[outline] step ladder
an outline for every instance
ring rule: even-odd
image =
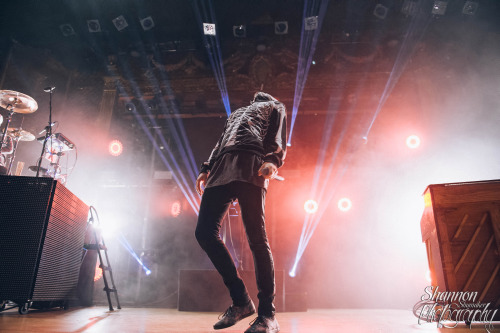
[[[117,309],[122,309],[119,301],[118,292],[114,282],[113,273],[109,259],[105,242],[100,232],[98,234],[99,221],[97,217],[97,223],[94,218],[94,213],[97,215],[95,208],[91,206],[90,209],[90,217],[88,223],[92,226],[94,239],[94,243],[84,244],[84,248],[87,250],[92,250],[97,251],[98,256],[100,265],[99,264],[99,268],[101,268],[104,285],[105,286],[103,289],[106,293],[110,311],[114,311],[114,310],[111,298],[111,293],[114,293],[116,300],[117,305]],[[109,277],[111,284],[111,289],[108,282],[108,278],[105,272],[109,272]],[[103,257],[103,255],[101,251],[105,252]]]

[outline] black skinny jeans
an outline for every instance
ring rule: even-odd
[[[275,293],[274,264],[265,228],[265,215],[264,211],[266,190],[250,183],[236,181],[225,185],[207,188],[202,197],[195,235],[201,247],[207,254],[222,278],[229,291],[234,304],[240,306],[246,304],[249,299],[248,293],[244,284],[238,273],[231,256],[220,237],[221,223],[230,204],[233,200],[238,199],[241,209],[242,218],[250,248],[253,254],[259,299],[258,314],[264,316],[274,316],[275,308],[273,304]]]

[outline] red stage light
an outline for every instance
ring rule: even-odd
[[[407,146],[412,149],[415,149],[419,147],[420,143],[420,138],[416,135],[409,135],[406,141]]]
[[[317,212],[318,208],[318,204],[315,200],[311,199],[309,200],[307,200],[304,204],[304,210],[309,214],[313,214]]]
[[[178,200],[177,200],[173,202],[171,206],[170,212],[173,217],[176,217],[180,215],[182,206],[180,201]]]
[[[94,278],[94,282],[98,281],[102,276],[103,274],[102,268],[101,270],[100,265],[99,259],[96,264],[96,266]]]
[[[118,140],[112,140],[109,145],[108,147],[109,153],[113,156],[120,156],[123,151],[123,144]]]
[[[345,212],[351,209],[352,207],[352,203],[350,199],[348,198],[341,198],[338,202],[338,207],[340,210]]]

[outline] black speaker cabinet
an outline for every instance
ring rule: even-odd
[[[178,311],[223,312],[232,302],[228,291],[223,282],[221,277],[216,270],[180,270],[179,277],[179,286],[178,295],[179,299],[178,306]],[[276,269],[275,274],[276,294],[274,303],[277,311],[280,312],[284,311],[284,271]],[[252,299],[257,307],[258,303],[257,290],[254,271],[245,270],[247,271],[238,271],[245,284]]]
[[[14,176],[0,176],[0,300],[10,300],[22,305],[29,302],[71,300],[75,299],[81,261],[84,238],[87,222],[89,208],[63,185],[57,181],[50,178],[20,177]]]

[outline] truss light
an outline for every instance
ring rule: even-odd
[[[151,15],[140,20],[141,25],[144,31],[147,31],[152,29],[155,25],[153,18],[152,19]]]
[[[76,35],[74,29],[71,24],[67,23],[65,24],[61,24],[59,27],[63,35],[63,36],[67,37],[68,36]]]
[[[91,20],[87,20],[87,26],[90,33],[97,33],[102,31],[101,28],[100,23],[98,19],[89,19]]]
[[[238,38],[245,38],[246,36],[246,26],[244,25],[240,25],[236,26],[233,26],[233,35]]]
[[[128,27],[128,24],[124,16],[122,15],[120,15],[112,20],[113,23],[118,31],[121,31],[127,27]]]
[[[276,35],[281,35],[288,34],[288,22],[286,21],[278,21],[276,22],[275,23],[275,30],[274,30]]]

